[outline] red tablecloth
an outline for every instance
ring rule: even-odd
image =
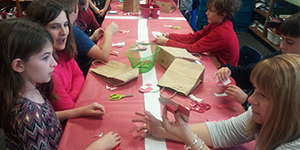
[[[135,131],[139,123],[132,123],[131,120],[136,117],[135,111],[145,111],[144,99],[144,95],[137,90],[143,83],[142,74],[139,75],[138,79],[129,82],[113,91],[106,89],[106,85],[111,86],[93,74],[89,72],[87,76],[82,90],[80,94],[75,107],[87,105],[93,102],[97,102],[105,106],[106,114],[103,118],[85,117],[70,119],[68,121],[63,134],[59,148],[63,150],[68,149],[83,149],[97,139],[97,138],[93,136],[101,133],[107,134],[110,130],[119,133],[122,141],[119,147],[123,150],[144,150],[145,148],[144,139],[137,136],[138,135]],[[201,62],[205,67],[204,81],[192,92],[196,97],[204,99],[204,102],[208,103],[212,106],[211,109],[204,113],[199,113],[191,111],[189,123],[196,123],[215,120],[226,119],[238,115],[244,111],[241,105],[228,97],[217,97],[212,93],[219,92],[219,90],[216,86],[216,79],[213,79],[213,73],[218,70],[216,68],[208,56],[202,55],[200,63]],[[113,35],[113,43],[124,42],[127,44],[123,47],[112,47],[111,51],[117,51],[119,52],[118,56],[111,56],[110,60],[118,61],[130,66],[129,61],[125,55],[125,51],[138,40],[138,34],[139,18],[135,18],[129,19],[124,16],[117,15],[119,19],[107,17],[103,24],[104,27],[113,21],[119,24],[119,29],[129,31],[128,33],[122,33],[118,32]],[[173,32],[185,34],[193,31],[185,20],[159,19],[148,19],[146,25],[147,25],[149,41],[151,42],[155,39],[152,35],[152,31],[158,31],[163,33],[168,32]],[[110,101],[109,98],[111,93],[126,94],[133,94],[133,97],[124,98],[118,101]],[[174,150],[183,149],[183,144],[167,140],[166,143],[168,150]],[[191,101],[186,97],[177,95],[172,99],[185,106],[189,106]],[[155,66],[157,80],[159,80],[165,71],[156,61]],[[232,149],[254,149],[255,144],[252,142]],[[174,29],[163,26],[166,25],[181,26],[181,29]],[[173,94],[167,91],[163,93],[166,96]],[[168,117],[172,118],[171,113]],[[165,13],[161,13],[162,17]]]

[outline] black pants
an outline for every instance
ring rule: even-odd
[[[107,10],[104,14],[103,16],[99,16],[95,13],[93,9],[90,8],[95,16],[95,17],[97,21],[101,28],[102,24],[102,22],[103,22],[106,15],[107,11],[111,9],[110,4]],[[93,0],[94,3],[97,8],[101,10],[102,9],[104,8],[106,0]]]

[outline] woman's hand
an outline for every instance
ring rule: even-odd
[[[216,78],[214,77],[218,76],[219,80],[224,81],[226,81],[231,74],[231,70],[227,67],[223,67],[221,68],[216,72],[215,72],[213,77]]]
[[[149,111],[144,111],[146,112],[136,112],[135,114],[139,116],[141,116],[141,118],[136,118],[131,121],[134,122],[140,122],[145,124],[141,126],[140,125],[137,129],[137,132],[145,132],[144,136],[151,135],[157,138],[165,138],[165,131],[162,125],[162,121],[159,120],[152,115]]]
[[[235,85],[231,84],[230,84],[225,91],[225,92],[228,96],[232,98],[239,103],[242,104],[245,102],[248,96],[242,89]]]
[[[93,142],[90,146],[85,149],[87,150],[110,150],[114,148],[118,145],[120,144],[121,140],[121,138],[118,133],[115,133],[111,131],[112,132],[110,132],[106,134],[102,137],[97,140],[98,141]]]
[[[189,126],[183,119],[181,116],[181,112],[177,111],[174,115],[176,120],[171,122],[169,120],[167,117],[167,111],[166,107],[164,107],[162,116],[163,122],[163,126],[166,132],[167,133],[176,137],[182,141],[187,145],[190,145],[195,139],[196,138],[194,133],[191,130]]]
[[[164,36],[160,36],[156,38],[156,43],[159,45],[165,46],[167,43],[169,39]]]

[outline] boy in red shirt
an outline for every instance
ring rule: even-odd
[[[209,0],[206,5],[208,9],[206,13],[209,24],[202,30],[194,33],[184,34],[169,33],[165,33],[161,36],[156,39],[156,43],[160,45],[177,47],[184,48],[188,51],[192,53],[200,53],[209,52],[216,57],[221,64],[231,63],[232,65],[237,66],[239,57],[239,45],[237,37],[233,29],[232,21],[239,8],[241,3],[240,0]]]
[[[97,21],[93,13],[89,8],[89,5],[88,0],[78,0],[78,6],[79,12],[77,18],[77,19],[74,24],[79,27],[85,32],[90,29],[92,32],[93,33],[96,29],[100,28],[100,26]]]

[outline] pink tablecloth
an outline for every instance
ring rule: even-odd
[[[121,145],[119,147],[123,150],[144,150],[145,148],[144,139],[137,136],[138,135],[135,131],[139,123],[132,123],[131,120],[136,117],[135,112],[138,111],[144,111],[144,95],[137,90],[142,84],[142,74],[139,75],[138,79],[129,82],[113,91],[106,89],[106,85],[110,85],[103,81],[92,73],[88,73],[83,89],[80,94],[75,107],[87,105],[93,102],[97,102],[105,106],[107,114],[102,118],[84,117],[72,119],[69,119],[64,131],[59,148],[63,150],[68,149],[83,149],[97,139],[94,135],[102,133],[106,134],[107,132],[112,131],[119,133],[122,139]],[[216,86],[216,81],[213,77],[213,73],[217,70],[216,68],[208,56],[202,54],[201,62],[205,67],[204,81],[192,92],[196,97],[204,99],[204,102],[208,103],[212,106],[211,109],[204,113],[191,112],[190,117],[190,123],[196,123],[215,120],[226,119],[244,112],[242,106],[228,97],[215,97],[213,93],[220,91]],[[113,21],[120,25],[120,30],[125,30],[130,32],[124,34],[119,32],[114,34],[112,43],[123,42],[127,44],[123,47],[112,47],[111,51],[118,51],[120,56],[111,56],[109,60],[116,60],[130,66],[129,60],[126,58],[125,52],[131,45],[135,44],[138,37],[139,18],[134,19],[122,18],[123,16],[120,18],[106,18],[103,24],[104,27]],[[184,34],[192,31],[189,25],[185,20],[159,19],[148,19],[147,24],[149,41],[151,42],[155,39],[152,35],[152,31],[167,32],[175,32]],[[118,101],[110,101],[109,98],[111,93],[126,94],[133,94],[133,97],[124,98]],[[183,149],[183,144],[166,140],[167,150],[174,150]],[[191,101],[187,97],[176,95],[173,99],[184,106],[188,106]],[[155,62],[156,75],[158,80],[160,79],[165,71],[159,64]],[[254,149],[254,142],[230,149]],[[163,26],[166,25],[181,26],[181,29],[174,29]],[[162,93],[167,96],[173,94],[168,92]],[[172,119],[172,114],[168,116]],[[165,14],[161,13],[162,17]]]

